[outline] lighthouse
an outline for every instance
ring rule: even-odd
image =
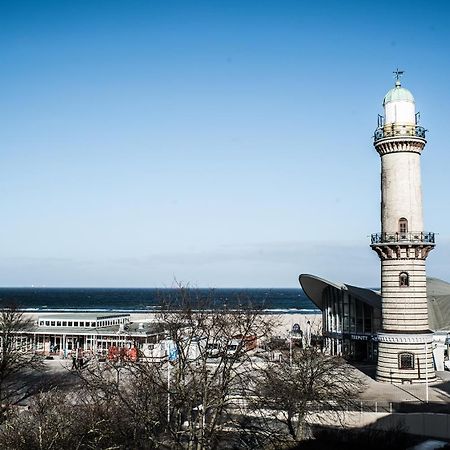
[[[374,134],[374,146],[381,159],[381,231],[371,235],[371,247],[379,256],[381,263],[382,328],[377,336],[378,344],[377,380],[394,383],[425,383],[435,379],[432,351],[432,333],[429,329],[426,289],[426,258],[435,245],[434,233],[424,231],[423,219],[420,159],[426,144],[426,131],[419,123],[419,115],[416,111],[414,96],[400,84],[402,72],[397,69],[395,86],[386,94],[383,101],[384,115],[378,115],[378,126]]]

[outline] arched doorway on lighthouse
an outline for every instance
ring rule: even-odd
[[[399,232],[402,240],[407,238],[408,226],[408,220],[405,218],[403,217],[399,219]]]

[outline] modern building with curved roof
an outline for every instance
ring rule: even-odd
[[[300,285],[307,296],[322,312],[322,325],[326,348],[331,354],[342,355],[351,359],[373,361],[377,361],[378,345],[377,333],[381,330],[382,302],[381,293],[376,290],[354,286],[349,284],[337,283],[309,274],[300,274],[299,279]],[[427,300],[430,329],[436,334],[445,335],[450,329],[450,283],[434,278],[427,278]]]

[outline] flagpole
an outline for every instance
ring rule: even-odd
[[[167,408],[167,420],[168,426],[170,423],[170,365],[171,367],[170,361],[168,356],[167,363]]]

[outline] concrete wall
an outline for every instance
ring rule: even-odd
[[[383,381],[400,384],[404,382],[425,383],[427,379],[431,381],[435,379],[435,375],[433,359],[432,346],[431,342],[426,344],[422,343],[379,342],[379,349],[377,371],[377,381]],[[398,355],[402,352],[408,352],[414,354],[414,369],[399,369]],[[425,344],[427,347],[427,351],[425,351]]]
[[[408,221],[408,231],[424,231],[422,213],[422,195],[420,165],[420,154],[412,152],[391,152],[383,155],[381,159],[382,193],[381,215],[382,231],[387,233],[399,231],[398,220],[405,217]]]
[[[382,288],[382,308],[383,330],[400,332],[405,331],[415,331],[419,332],[428,330],[428,305],[426,287],[426,273],[425,260],[421,259],[384,259],[381,264]],[[409,286],[400,286],[399,276],[401,272],[406,272],[409,277]]]

